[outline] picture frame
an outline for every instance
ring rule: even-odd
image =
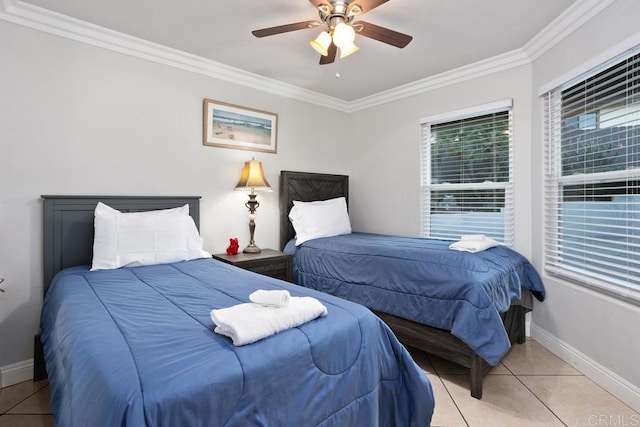
[[[277,124],[278,114],[208,99],[204,99],[203,108],[203,145],[208,146],[228,148],[271,153],[277,153]]]

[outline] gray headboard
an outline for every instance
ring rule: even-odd
[[[123,212],[133,212],[173,208],[188,204],[190,213],[199,228],[199,196],[164,197],[144,196],[61,196],[43,195],[43,231],[44,295],[56,272],[65,268],[78,265],[91,265],[93,250],[94,222],[94,210],[99,201]]]
[[[339,175],[285,171],[281,171],[280,178],[280,247],[283,249],[287,242],[295,236],[295,232],[288,218],[288,213],[293,205],[293,201],[313,201],[326,200],[339,197],[345,197],[348,205],[349,188],[349,177],[346,175]]]

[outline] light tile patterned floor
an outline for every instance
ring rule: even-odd
[[[430,356],[418,350],[409,349],[415,360],[428,375],[432,383],[436,399],[436,409],[432,422],[432,426],[479,426],[483,427],[540,426],[606,426],[613,425],[640,426],[640,415],[601,388],[536,342],[529,339],[525,344],[514,346],[508,355],[485,377],[482,401],[472,398],[469,391],[469,378],[460,367],[437,357]],[[46,381],[34,383],[30,381],[0,389],[0,427],[27,427],[54,426],[54,420],[51,414],[49,386]]]
[[[432,383],[436,400],[436,408],[431,426],[477,426],[481,427],[522,426],[640,426],[640,415],[532,339],[521,345],[514,345],[507,356],[487,374],[483,383],[483,400],[471,398],[469,378],[459,366],[409,347],[410,353],[427,374]]]

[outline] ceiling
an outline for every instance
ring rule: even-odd
[[[309,0],[231,0],[192,0],[186,1],[162,0],[23,0],[28,3],[94,24],[296,86],[346,101],[355,100],[521,48],[577,0],[391,0],[359,18],[413,36],[413,41],[402,50],[359,35],[355,38],[361,50],[334,64],[319,66],[319,56],[308,43],[319,33],[319,29],[307,29],[258,39],[251,34],[251,30],[319,18],[315,8]]]

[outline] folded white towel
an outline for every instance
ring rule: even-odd
[[[211,311],[211,318],[216,325],[214,332],[231,338],[235,347],[249,344],[277,333],[300,325],[327,314],[327,308],[316,299],[311,297],[291,297],[288,304],[282,307],[264,306],[252,303],[245,303],[222,309],[215,309]]]
[[[474,253],[482,251],[499,245],[500,244],[496,241],[483,235],[463,235],[459,241],[452,243],[449,247],[449,249]]]
[[[281,307],[288,304],[290,296],[289,291],[285,290],[258,290],[249,295],[249,299],[254,303],[266,306],[270,306]]]
[[[482,240],[486,239],[486,236],[481,234],[476,234],[478,235],[462,235],[460,239],[460,240],[464,241],[469,240]]]

